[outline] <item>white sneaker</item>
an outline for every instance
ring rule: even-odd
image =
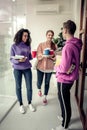
[[[57,116],[58,120],[62,121],[63,120],[62,116],[58,116],[60,115]]]
[[[20,113],[24,114],[25,113],[25,109],[23,105],[21,105],[20,108]]]
[[[37,110],[32,106],[34,105],[30,104],[29,104],[30,111],[34,112],[35,111]]]
[[[67,130],[69,129],[65,129],[63,126],[59,125],[61,126],[56,127],[56,129],[51,128],[53,129],[51,130]]]

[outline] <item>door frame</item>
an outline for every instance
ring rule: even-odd
[[[84,92],[85,82],[85,75],[86,69],[87,55],[87,0],[81,0],[81,5],[80,20],[80,30],[79,37],[81,40],[83,36],[83,41],[82,39],[83,43],[82,52],[83,52],[81,64],[81,69],[80,73],[81,79],[78,79],[76,82],[75,87],[76,85],[75,94],[76,100],[78,107],[80,115],[81,120],[83,125],[84,130],[85,130],[86,122],[86,115],[83,109]],[[85,20],[85,24],[83,28],[83,23]],[[79,92],[80,90],[80,94],[79,96]],[[80,85],[79,83],[80,80]]]

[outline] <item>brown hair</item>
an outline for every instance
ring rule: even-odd
[[[56,49],[55,43],[53,42],[51,42],[51,49],[55,51]]]
[[[55,46],[54,42],[51,42],[51,49],[55,51],[56,50],[56,46]],[[53,34],[54,37],[54,31],[52,30],[47,30],[46,35],[50,32]]]
[[[22,37],[24,32],[26,32],[28,34],[28,38],[26,42],[26,45],[30,46],[31,44],[31,40],[30,31],[27,29],[21,28],[23,29],[21,29],[15,34],[14,39],[15,44],[20,44],[18,43],[22,42]]]
[[[63,28],[69,29],[68,30],[68,31],[71,35],[75,35],[74,34],[76,30],[76,25],[73,21],[69,20],[63,23]]]
[[[54,31],[52,30],[47,30],[46,35],[50,32],[53,34],[54,37]]]

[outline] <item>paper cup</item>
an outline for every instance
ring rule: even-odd
[[[54,54],[54,50],[50,50],[50,55],[53,55]]]
[[[45,55],[49,55],[50,54],[50,50],[51,49],[48,48],[44,49],[43,55],[44,54]]]
[[[32,52],[32,58],[35,58],[37,54],[37,52],[38,51],[34,50]]]

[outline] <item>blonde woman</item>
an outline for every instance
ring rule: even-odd
[[[52,41],[54,34],[55,33],[51,30],[48,30],[46,33],[46,41],[42,43],[40,43],[37,49],[37,57],[38,61],[37,68],[37,81],[38,95],[41,97],[42,96],[41,87],[43,80],[44,77],[44,92],[43,105],[46,105],[47,103],[47,97],[50,85],[50,81],[52,73],[54,66],[54,62],[56,58],[55,55],[55,53],[54,53],[50,55],[42,55],[44,54],[44,50],[48,48],[50,49],[48,50],[53,50],[53,53],[56,49],[56,46],[55,45]]]

